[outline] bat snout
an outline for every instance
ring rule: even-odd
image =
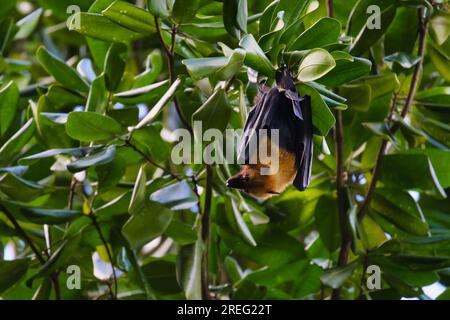
[[[232,188],[239,189],[243,189],[246,187],[246,183],[249,181],[248,177],[240,175],[236,176],[234,176],[229,178],[226,183],[226,186]]]

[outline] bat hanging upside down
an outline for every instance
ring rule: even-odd
[[[255,105],[250,112],[245,125],[238,158],[243,163],[241,171],[228,179],[227,186],[233,188],[240,189],[249,194],[259,198],[267,198],[284,191],[291,183],[299,190],[304,191],[310,182],[313,149],[312,140],[312,126],[310,96],[300,97],[295,88],[294,82],[286,67],[282,66],[277,72],[276,77],[277,87],[269,88],[265,86],[260,86]],[[261,148],[269,155],[261,160]]]

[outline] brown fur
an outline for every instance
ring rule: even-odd
[[[245,180],[242,187],[243,191],[253,196],[260,198],[268,198],[285,190],[288,185],[292,184],[293,181],[297,172],[295,155],[283,149],[277,149],[278,158],[279,164],[277,172],[273,172],[268,175],[261,175],[261,168],[270,168],[271,164],[265,165],[260,163],[247,165],[243,165],[241,171],[236,175],[230,178],[230,180],[237,179],[241,179]]]

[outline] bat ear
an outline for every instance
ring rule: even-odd
[[[247,176],[244,176],[239,174],[239,175],[234,176],[229,178],[226,183],[226,186],[231,188],[240,189],[244,189],[249,179]]]

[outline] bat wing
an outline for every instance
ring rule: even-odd
[[[280,147],[295,155],[297,167],[297,173],[293,183],[296,188],[302,191],[305,190],[309,183],[311,175],[311,167],[313,147],[312,142],[312,136],[311,104],[309,97],[300,97],[295,90],[273,88],[269,90],[261,90],[257,99],[257,102],[249,114],[244,129],[239,152],[239,162],[245,164],[250,164],[251,152],[258,152],[251,147],[258,145],[250,143],[254,139],[259,139],[259,129],[278,129],[279,137],[279,147]]]
[[[248,115],[241,141],[238,158],[241,163],[250,164],[250,152],[257,152],[257,150],[252,150],[251,146],[257,146],[258,137],[260,129],[273,129],[273,122],[277,110],[276,106],[277,104],[278,90],[275,88],[266,91],[261,90],[257,98],[257,102]],[[255,140],[254,144],[250,143]]]
[[[301,124],[297,129],[300,144],[299,148],[298,161],[298,171],[293,183],[296,188],[302,191],[306,189],[310,181],[311,177],[311,173],[313,153],[313,137],[312,122],[311,105],[311,101],[309,96],[305,96],[299,104],[303,117]]]

